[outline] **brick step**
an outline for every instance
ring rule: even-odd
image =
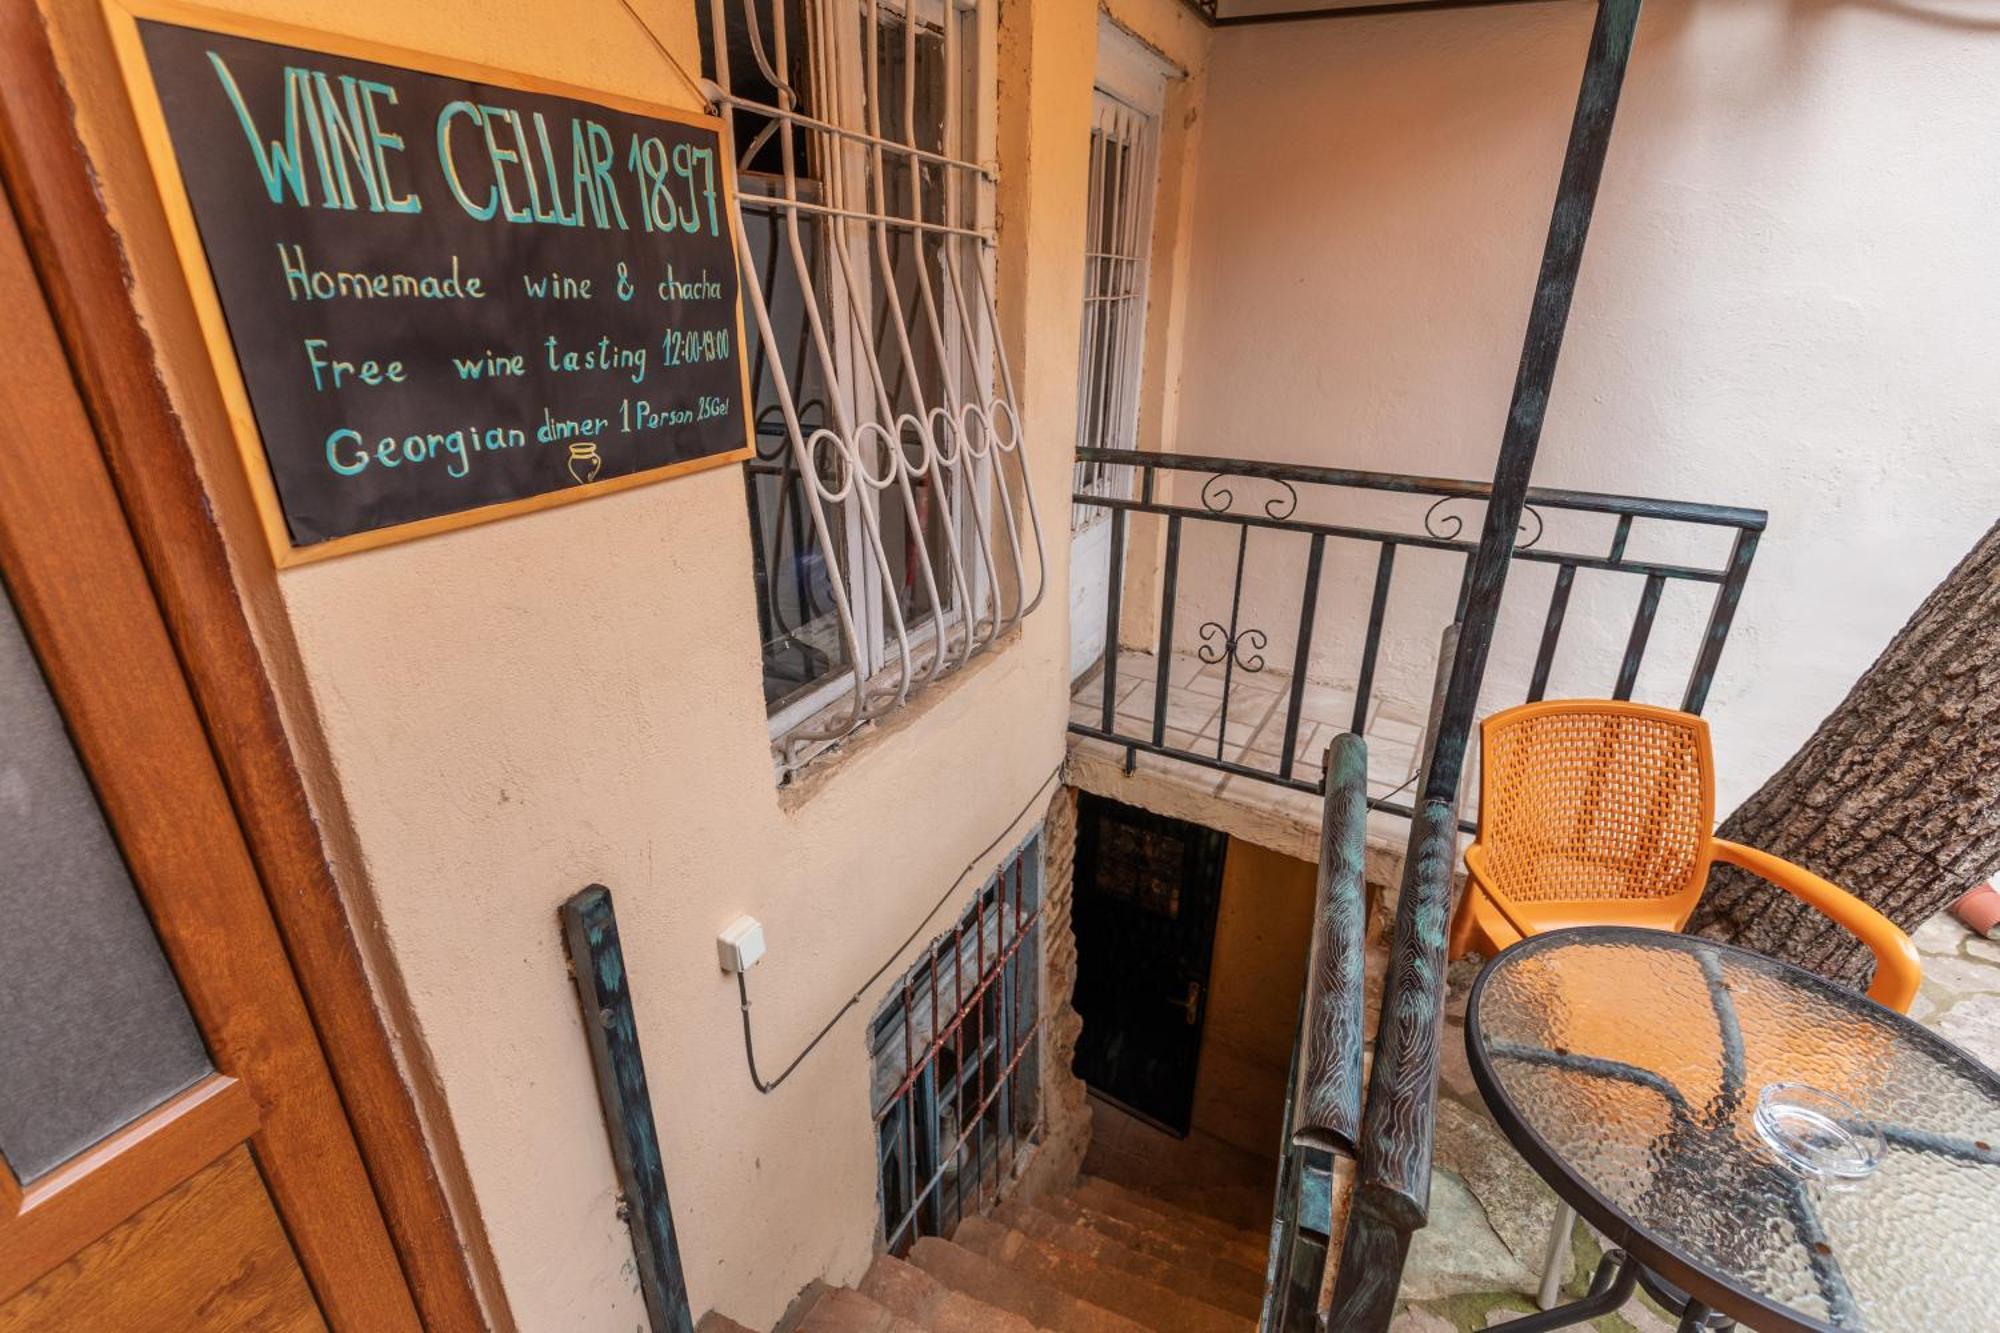
[[[832,1288],[822,1279],[814,1278],[795,1296],[772,1328],[770,1333],[799,1333],[799,1327],[807,1314]]]
[[[1046,1199],[1031,1204],[1015,1200],[999,1205],[992,1216],[1021,1233],[1094,1257],[1101,1263],[1193,1295],[1208,1304],[1230,1312],[1254,1316],[1261,1312],[1264,1286],[1263,1272],[1245,1268],[1217,1255],[1207,1248],[1187,1245],[1168,1237],[1154,1235],[1127,1222],[1091,1213],[1069,1200]]]
[[[924,1326],[884,1307],[852,1287],[826,1290],[806,1312],[797,1325],[799,1333],[924,1333]]]
[[[1091,1255],[1040,1240],[985,1217],[970,1217],[960,1224],[953,1242],[1011,1269],[1034,1282],[1058,1288],[1079,1299],[1126,1316],[1156,1333],[1239,1333],[1252,1327],[1252,1320],[1205,1303],[1190,1293],[1102,1263]]]
[[[1232,1226],[1157,1197],[1130,1190],[1096,1177],[1084,1177],[1069,1197],[1085,1208],[1127,1220],[1190,1245],[1206,1245],[1238,1264],[1261,1272],[1268,1252],[1268,1236]]]
[[[1036,1333],[1035,1325],[1021,1315],[997,1307],[938,1282],[929,1273],[889,1254],[878,1255],[859,1285],[860,1291],[879,1305],[936,1333]]]
[[[1037,1206],[1107,1235],[1130,1247],[1176,1261],[1199,1259],[1225,1281],[1239,1282],[1261,1294],[1268,1257],[1268,1238],[1259,1238],[1262,1247],[1253,1253],[1239,1242],[1219,1242],[1210,1233],[1191,1231],[1172,1224],[1164,1229],[1092,1208],[1069,1197],[1048,1197],[1037,1201]]]
[[[910,1262],[941,1283],[987,1304],[1017,1314],[1035,1326],[1056,1333],[1146,1333],[1144,1325],[1046,1283],[1036,1281],[967,1248],[933,1237],[918,1238],[910,1251]]]
[[[1137,1192],[1151,1196],[1218,1223],[1233,1231],[1266,1232],[1273,1208],[1276,1168],[1274,1164],[1270,1180],[1219,1182],[1207,1182],[1170,1180],[1139,1188]]]
[[[710,1311],[696,1324],[696,1333],[754,1333],[754,1331],[734,1320],[715,1311]]]
[[[1114,1171],[1101,1175],[1085,1170],[1084,1177],[1101,1179],[1141,1198],[1174,1207],[1231,1232],[1265,1232],[1272,1209],[1277,1168],[1273,1164],[1269,1181],[1260,1174],[1253,1180],[1234,1175],[1227,1179],[1204,1179],[1196,1177],[1158,1176],[1132,1178]]]

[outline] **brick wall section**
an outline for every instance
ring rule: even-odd
[[[1045,1016],[1042,1059],[1043,1142],[1020,1182],[1021,1193],[1029,1197],[1069,1187],[1078,1174],[1090,1140],[1091,1123],[1084,1085],[1072,1070],[1081,1020],[1072,1005],[1077,955],[1071,917],[1077,823],[1075,790],[1065,785],[1057,790],[1048,807],[1042,840],[1044,865],[1041,914],[1043,979],[1041,1011]]]

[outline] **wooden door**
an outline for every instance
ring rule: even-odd
[[[1075,1072],[1096,1092],[1177,1136],[1189,1132],[1227,845],[1225,834],[1086,793],[1080,797],[1072,911],[1077,954],[1074,1005],[1083,1022],[1076,1049]]]
[[[415,1306],[200,719],[25,250],[12,199],[0,194],[0,592],[0,965],[0,1330],[417,1329]]]

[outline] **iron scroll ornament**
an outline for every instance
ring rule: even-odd
[[[1204,508],[1213,514],[1226,514],[1232,512],[1236,499],[1234,491],[1228,486],[1221,484],[1230,478],[1240,476],[1248,478],[1250,474],[1216,473],[1205,479],[1200,492],[1200,499]],[[1290,519],[1296,511],[1298,503],[1298,492],[1291,483],[1279,478],[1267,478],[1284,493],[1267,499],[1262,507],[1266,516],[1278,520]]]
[[[1261,672],[1267,664],[1260,651],[1268,646],[1268,637],[1262,629],[1251,628],[1232,635],[1220,622],[1208,621],[1201,626],[1199,636],[1202,642],[1196,653],[1199,659],[1211,665],[1231,659],[1238,668],[1252,674]],[[1246,658],[1240,650],[1246,644],[1251,652]]]
[[[1195,655],[1207,665],[1226,663],[1255,675],[1267,665],[1261,651],[1269,645],[1268,634],[1257,628],[1237,629],[1236,620],[1241,602],[1242,567],[1249,529],[1240,528],[1235,587],[1228,626],[1213,620],[1204,623],[1199,629],[1200,644]],[[1215,515],[1231,514],[1238,498],[1233,487],[1223,484],[1233,478],[1270,481],[1281,492],[1264,500],[1261,507],[1265,516],[1282,522],[1296,514],[1299,496],[1295,485],[1279,477],[1258,477],[1250,473],[1219,472],[1205,478],[1199,496],[1204,509]]]
[[[1465,519],[1457,513],[1438,513],[1446,506],[1466,498],[1461,496],[1446,496],[1435,501],[1425,512],[1423,519],[1424,531],[1431,537],[1448,541],[1458,539],[1465,527]],[[1516,545],[1519,550],[1532,549],[1544,536],[1545,526],[1541,514],[1532,505],[1524,505]]]

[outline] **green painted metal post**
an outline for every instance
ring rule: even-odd
[[[1294,1145],[1354,1156],[1361,1128],[1366,925],[1365,854],[1367,750],[1362,737],[1350,732],[1336,736],[1325,756],[1323,808],[1314,931],[1310,947],[1301,1038],[1303,1067],[1298,1078],[1291,1136]]]
[[[1600,0],[1512,395],[1479,548],[1473,556],[1459,642],[1423,796],[1427,800],[1455,801],[1473,715],[1526,497],[1639,14],[1641,0]]]
[[[1411,830],[1364,1116],[1355,1196],[1350,1207],[1328,1321],[1329,1333],[1380,1333],[1392,1317],[1411,1234],[1427,1222],[1444,989],[1445,939],[1451,903],[1457,830],[1456,801],[1471,726],[1526,496],[1636,27],[1641,0],[1600,0],[1479,545],[1467,570],[1457,642]]]
[[[562,905],[561,918],[634,1249],[642,1295],[655,1333],[693,1333],[693,1322],[674,1229],[625,965],[609,889],[593,884]]]

